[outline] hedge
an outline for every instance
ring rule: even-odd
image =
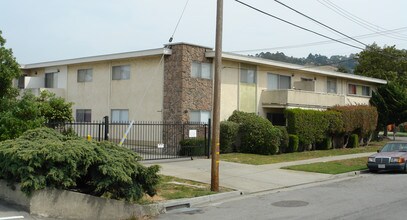
[[[180,154],[182,156],[204,156],[205,154],[205,139],[201,138],[189,138],[180,141],[180,147],[181,145]]]
[[[220,153],[228,153],[237,152],[236,145],[237,138],[239,129],[239,124],[231,121],[222,121],[220,124]]]
[[[288,151],[289,143],[289,135],[287,131],[286,127],[282,126],[275,126],[280,130],[281,134],[281,138],[279,150],[279,153],[284,153]]]
[[[234,113],[230,116],[228,120],[239,124],[239,131],[238,135],[240,140],[240,146],[238,146],[239,150],[244,153],[251,153],[268,155],[277,153],[281,138],[281,134],[280,130],[274,127],[271,122],[255,114],[251,113],[246,113],[238,111],[234,111]]]
[[[299,147],[299,139],[297,135],[294,135],[290,134],[289,137],[289,143],[288,152],[297,152]]]
[[[156,193],[156,187],[159,182],[159,166],[144,167],[138,162],[141,158],[132,151],[109,142],[101,142],[87,141],[81,138],[70,136],[65,136],[50,128],[40,128],[27,131],[17,139],[0,142],[0,179],[5,179],[12,187],[15,183],[20,183],[22,191],[28,195],[35,191],[47,187],[72,190],[97,196],[103,196],[115,199],[123,199],[129,201],[137,201],[146,193],[152,196]]]
[[[359,138],[357,134],[352,134],[350,137],[349,143],[348,146],[350,148],[355,148],[359,147]]]

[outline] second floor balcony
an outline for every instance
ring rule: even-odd
[[[263,107],[267,108],[268,107],[284,108],[289,107],[314,108],[323,109],[337,105],[347,105],[346,96],[342,94],[324,93],[320,93],[311,91],[289,89],[285,90],[266,90],[262,91],[260,100]]]

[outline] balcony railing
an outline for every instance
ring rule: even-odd
[[[41,92],[44,91],[48,91],[55,94],[57,97],[61,97],[65,98],[65,89],[57,88],[28,88],[26,89],[22,89],[20,93],[22,94],[23,93],[27,91],[31,91],[35,96],[40,96]]]
[[[262,107],[287,107],[291,106],[293,107],[316,108],[325,108],[337,105],[346,105],[346,96],[341,94],[321,93],[314,92],[310,91],[298,90],[266,90],[262,92],[261,97]]]

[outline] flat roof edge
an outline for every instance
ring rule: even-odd
[[[287,63],[260,58],[230,53],[222,52],[222,58],[236,61],[240,61],[247,62],[255,64],[260,64],[278,67],[284,68],[301,71],[312,72],[318,74],[329,76],[333,76],[341,78],[345,78],[364,81],[369,82],[380,84],[387,84],[387,81],[381,79],[363,76],[351,74],[332,71],[318,69],[318,67],[311,67],[294,64]],[[212,58],[216,55],[214,51],[209,51],[204,54],[208,57]]]
[[[143,57],[159,55],[171,55],[172,53],[171,49],[167,48],[157,48],[159,49],[154,49],[138,51],[119,53],[103,55],[92,56],[79,58],[69,59],[54,61],[44,62],[29,64],[21,64],[20,67],[22,69],[27,69],[57,66],[75,64],[103,61],[110,60],[124,59],[128,58]]]

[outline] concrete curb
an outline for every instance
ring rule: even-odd
[[[23,194],[18,184],[14,190],[10,188],[5,181],[0,180],[0,199],[8,203],[16,205],[33,215],[50,218],[71,219],[126,219],[134,217],[141,218],[145,216],[155,216],[165,212],[165,208],[162,204],[140,205],[117,200],[102,198],[75,192],[63,190],[51,189],[47,189],[36,191],[29,197]]]
[[[180,199],[174,200],[170,200],[165,202],[159,203],[159,204],[164,206],[167,212],[168,211],[180,208],[190,207],[206,203],[214,202],[241,196],[244,195],[243,192],[239,191],[231,191],[233,192],[228,192],[215,194],[211,195],[197,197],[191,198]]]

